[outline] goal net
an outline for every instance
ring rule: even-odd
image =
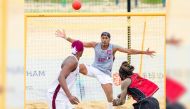
[[[140,74],[144,77],[156,83],[159,87],[159,89],[154,95],[160,102],[161,109],[164,107],[165,97],[165,30],[166,28],[165,15],[161,14],[145,14],[145,15],[137,13],[133,14],[113,14],[109,13],[99,14],[80,14],[75,13],[71,14],[48,14],[44,15],[36,14],[29,14],[25,16],[25,104],[26,108],[48,108],[46,95],[48,89],[50,85],[57,77],[61,69],[61,65],[63,61],[67,56],[71,54],[71,44],[62,38],[54,36],[57,29],[64,29],[67,36],[76,39],[87,42],[90,41],[101,42],[101,33],[106,31],[111,34],[111,43],[127,48],[129,43],[131,45],[131,49],[144,50],[148,49],[156,51],[156,55],[152,58],[146,55],[131,55],[131,63],[135,68],[135,72]],[[80,74],[78,76],[74,86],[71,92],[79,98],[81,102],[76,108],[81,109],[97,108],[95,109],[105,108],[105,104],[107,100],[103,90],[100,84],[95,78],[91,78]],[[127,60],[127,54],[123,53],[117,52],[115,56],[116,57],[113,66],[112,71],[113,83],[113,87],[114,99],[120,92],[120,81],[118,77],[118,70],[122,62]],[[85,48],[83,55],[80,60],[80,63],[92,64],[94,59],[94,50],[91,48]],[[126,103],[123,107],[132,108],[131,102],[134,100],[130,99]],[[128,26],[130,26],[130,34],[128,34]],[[131,17],[130,21],[126,18],[129,16]],[[128,35],[130,35],[130,41],[128,41]]]

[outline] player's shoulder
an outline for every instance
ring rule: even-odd
[[[116,48],[123,48],[121,46],[116,44],[112,44],[113,47]]]
[[[78,64],[78,61],[76,57],[72,55],[68,56],[66,59],[66,63],[74,64]]]
[[[62,69],[64,66],[70,67],[73,67],[78,66],[78,62],[77,58],[76,60],[74,56],[70,55],[66,57],[61,66]]]
[[[99,42],[93,42],[95,41],[91,42],[93,46],[94,47],[98,45],[99,44],[101,43]]]
[[[120,48],[122,48],[120,46],[115,44],[111,44],[114,51],[116,51]]]

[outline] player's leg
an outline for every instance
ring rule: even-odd
[[[96,68],[90,65],[80,64],[80,73],[81,73],[88,76],[92,77],[96,77],[96,78],[100,83],[102,87],[107,98],[108,104],[108,109],[113,109],[112,103],[113,97],[112,84],[112,80],[110,76],[106,74],[105,74]]]
[[[87,75],[88,71],[85,64],[80,64],[79,67],[79,72],[84,75]]]
[[[84,75],[91,77],[95,77],[95,74],[94,67],[90,66],[92,65],[80,64],[79,67],[79,72]]]
[[[140,101],[138,101],[138,102],[133,104],[134,108],[135,109],[160,109],[158,100],[156,98],[152,97],[149,97],[144,99]]]
[[[113,97],[113,93],[112,84],[110,83],[106,83],[108,84],[101,84],[102,87],[104,91],[107,98],[108,104],[108,109],[113,109],[112,103]]]
[[[107,98],[108,104],[108,109],[113,109],[112,103],[113,97],[112,81],[112,80],[111,76],[108,75],[98,70],[96,70],[96,77],[97,79],[100,83],[102,87]]]
[[[109,102],[112,102],[113,98],[113,94],[112,85],[111,83],[106,83],[108,84],[101,84],[102,87],[104,91],[107,98],[108,103]]]

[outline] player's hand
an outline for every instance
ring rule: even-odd
[[[153,54],[157,52],[153,51],[150,51],[149,48],[145,51],[145,54],[151,56],[151,57],[156,56]]]
[[[66,34],[64,28],[62,31],[58,29],[55,33],[55,34],[57,37],[66,38]]]
[[[117,106],[122,105],[125,103],[123,102],[118,98],[116,100],[115,98],[112,102],[113,106]]]
[[[182,41],[183,40],[179,39],[173,37],[171,38],[166,40],[166,44],[177,46],[181,46],[180,45]]]
[[[71,104],[76,104],[76,106],[79,102],[80,103],[77,97],[73,96],[71,96],[70,95],[69,100]]]

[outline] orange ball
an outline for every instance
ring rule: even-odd
[[[78,10],[81,8],[81,2],[78,0],[74,0],[72,4],[73,9]]]

